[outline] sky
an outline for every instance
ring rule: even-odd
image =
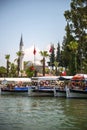
[[[38,63],[41,59],[40,53],[38,52],[46,50],[49,51],[51,44],[54,44],[55,48],[56,48],[58,42],[62,45],[63,38],[65,34],[65,30],[66,22],[64,15],[64,11],[69,10],[70,8],[70,4],[71,0],[0,0],[0,66],[6,66],[6,62],[5,55],[10,54],[10,61],[13,62],[17,57],[16,52],[20,51],[19,50],[19,47],[21,36],[22,35],[24,47],[24,53],[25,53],[24,57],[24,61],[33,61],[34,59],[33,50],[35,45],[35,47],[37,52],[36,53],[35,58]]]

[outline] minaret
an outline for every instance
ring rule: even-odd
[[[21,52],[20,59],[20,71],[19,76],[21,76],[21,70],[24,70],[23,57],[24,59],[24,47],[23,43],[22,34],[21,36],[19,48],[19,52]]]

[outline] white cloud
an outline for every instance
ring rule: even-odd
[[[24,61],[32,61],[34,64],[34,54],[33,53],[34,49],[34,45],[33,44],[30,48],[26,48],[24,51],[25,55],[24,56]],[[40,64],[41,64],[40,61],[42,58],[41,54],[40,56],[40,51],[44,51],[45,50],[48,51],[49,54],[50,44],[46,46],[44,50],[40,50],[38,47],[35,47],[36,51],[35,58],[35,63]],[[48,61],[48,58],[47,59]]]
[[[24,51],[25,55],[24,56],[24,61],[32,61],[34,64],[34,56],[35,58],[35,62],[39,64],[40,64],[40,61],[42,57],[41,56],[39,52],[40,52],[39,48],[35,47],[36,51],[35,57],[33,53],[34,49],[34,48],[33,44],[30,48],[26,48]]]

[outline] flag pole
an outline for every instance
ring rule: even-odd
[[[34,56],[34,67],[35,65],[35,54]]]

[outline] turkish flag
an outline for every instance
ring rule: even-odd
[[[36,52],[36,49],[34,48],[33,53],[35,56]]]
[[[52,48],[51,46],[49,52],[52,53]]]

